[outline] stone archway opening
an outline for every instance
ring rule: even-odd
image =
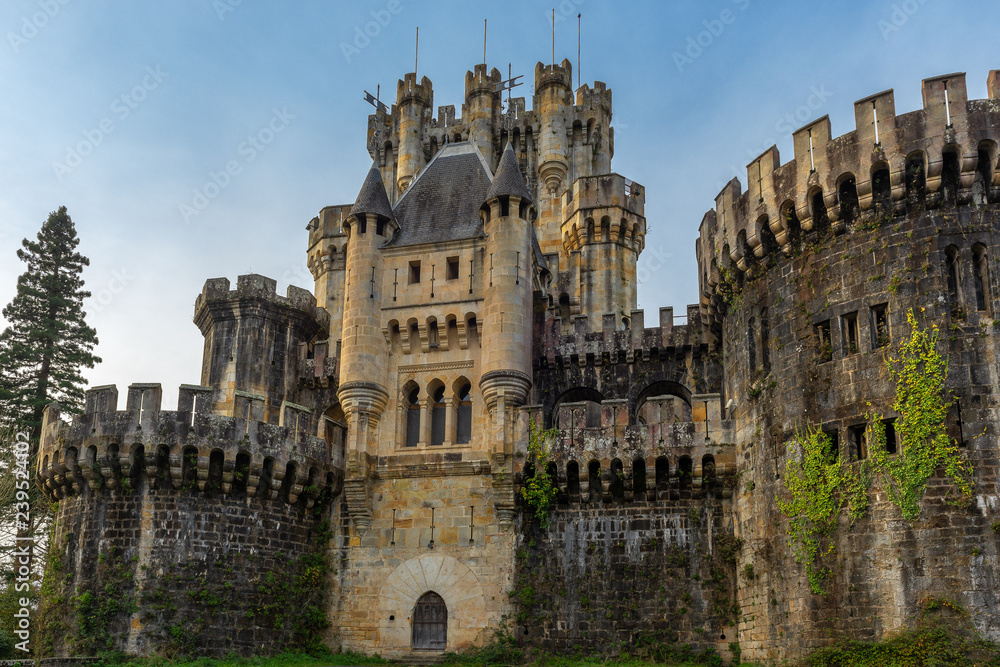
[[[431,590],[417,600],[414,610],[413,617],[412,649],[417,650],[444,651],[447,647],[447,607],[441,596]]]

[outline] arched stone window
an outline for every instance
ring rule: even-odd
[[[467,444],[471,441],[472,421],[472,411],[471,384],[466,384],[458,391],[458,399],[456,429],[456,444]]]
[[[860,209],[856,181],[853,175],[847,174],[840,183],[838,189],[838,197],[840,205],[840,216],[843,223],[849,225],[854,223],[858,216]]]
[[[435,446],[443,445],[445,439],[446,411],[446,407],[444,401],[444,395],[445,391],[444,386],[439,386],[434,391],[432,396],[433,400],[431,407],[431,434],[430,445]]]
[[[692,485],[693,467],[693,463],[691,457],[687,456],[683,456],[679,459],[678,474],[681,489],[690,489]]]
[[[416,447],[420,439],[420,419],[419,388],[413,387],[409,392],[407,396],[406,415],[406,428],[405,447]]]

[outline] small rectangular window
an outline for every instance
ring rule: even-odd
[[[844,355],[850,355],[859,352],[859,343],[860,339],[859,332],[857,311],[845,314],[841,318],[841,325],[844,349]]]
[[[828,462],[833,463],[839,460],[839,432],[835,427],[831,427],[828,429],[824,429],[823,433],[827,438],[829,442],[828,458]]]
[[[867,454],[866,429],[866,424],[860,424],[848,427],[848,438],[850,449],[851,460],[861,460],[866,458]]]
[[[449,257],[447,260],[447,272],[446,276],[447,280],[457,280],[459,276],[459,257]]]
[[[418,259],[409,263],[409,284],[414,284],[420,282],[420,273],[421,263]]]
[[[898,453],[898,442],[895,427],[895,419],[887,419],[882,422],[884,430],[885,440],[885,448],[887,453],[891,455]]]
[[[887,304],[879,304],[870,308],[870,321],[872,336],[872,347],[874,349],[886,346],[889,342],[889,326],[887,314]]]
[[[820,363],[832,360],[832,350],[831,327],[829,319],[815,325],[816,345],[817,356]]]

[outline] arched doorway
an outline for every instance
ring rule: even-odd
[[[429,650],[442,651],[447,648],[447,608],[443,599],[436,593],[432,591],[426,593],[418,599],[414,609],[413,622],[412,649],[417,650]]]

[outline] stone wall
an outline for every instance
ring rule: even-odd
[[[657,645],[691,644],[695,649],[712,648],[726,656],[728,644],[736,640],[735,623],[738,612],[735,595],[737,545],[732,536],[732,518],[728,502],[708,495],[692,498],[689,493],[685,499],[591,505],[575,503],[559,505],[552,513],[548,529],[543,531],[529,515],[522,514],[516,557],[517,572],[512,597],[518,611],[515,618],[517,635],[536,649],[557,653],[614,654],[652,649]]]
[[[849,228],[844,235],[806,235],[788,259],[779,257],[752,270],[724,321],[726,393],[732,397],[741,487],[735,501],[737,534],[746,543],[740,566],[751,565],[756,575],[740,592],[742,615],[740,638],[745,657],[772,660],[794,658],[843,636],[874,640],[913,621],[922,601],[930,596],[949,599],[971,611],[974,625],[990,639],[1000,638],[1000,611],[995,594],[1000,541],[991,526],[997,521],[996,389],[997,385],[997,282],[995,234],[1000,218],[994,209],[950,208],[927,212],[918,207],[907,215]],[[946,421],[947,430],[974,467],[975,493],[971,507],[957,507],[945,501],[952,486],[940,470],[929,482],[917,521],[907,523],[877,483],[870,491],[871,504],[865,516],[851,526],[844,516],[834,537],[835,554],[823,562],[831,568],[823,595],[814,594],[788,543],[788,524],[775,502],[785,494],[786,445],[807,422],[819,426],[839,441],[839,456],[857,470],[861,468],[856,436],[870,412],[893,418],[894,385],[886,365],[887,354],[898,355],[899,342],[910,334],[906,313],[912,309],[921,327],[937,326],[940,331],[938,350],[949,358],[948,392],[957,399]],[[987,256],[984,309],[976,301],[973,247],[980,244]],[[762,365],[760,325],[766,313],[768,366]],[[957,277],[949,289],[949,247],[957,250]],[[885,306],[885,335],[876,324],[876,312]],[[756,368],[751,365],[751,345],[755,345]],[[850,332],[856,312],[857,335]]]
[[[307,511],[304,499],[298,504],[200,492],[196,490],[149,489],[144,479],[129,491],[103,489],[94,493],[85,485],[80,493],[60,500],[49,552],[49,568],[39,617],[42,623],[39,645],[45,656],[79,656],[113,649],[139,655],[162,654],[243,655],[276,653],[318,638],[328,593],[313,568],[325,568],[329,507],[317,505]],[[317,634],[306,638],[307,628]]]

